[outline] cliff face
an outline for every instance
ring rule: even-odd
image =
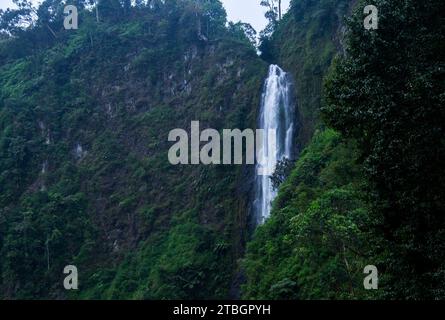
[[[255,128],[262,83],[267,67],[241,33],[225,28],[224,19],[205,21],[207,10],[216,17],[222,12],[214,0],[216,8],[190,6],[190,1],[180,1],[175,4],[141,9],[132,18],[94,24],[94,17],[86,16],[78,31],[63,34],[60,40],[35,53],[15,58],[8,53],[0,70],[0,274],[0,295],[4,298],[159,298],[179,299],[227,297],[237,260],[241,254],[246,230],[250,190],[246,186],[251,168],[239,166],[172,166],[168,160],[168,131],[178,128],[189,131],[191,120],[199,120],[202,129]],[[63,288],[63,267],[75,264],[79,271],[80,290],[69,295]],[[2,53],[14,47],[18,41],[8,40],[2,43]]]
[[[320,122],[319,112],[322,102],[323,79],[329,68],[335,55],[343,50],[341,41],[344,31],[344,20],[350,12],[356,1],[346,0],[337,1],[325,0],[314,1],[310,0],[296,0],[291,2],[291,6],[288,13],[284,16],[270,40],[266,42],[264,46],[266,58],[280,65],[285,70],[291,73],[295,80],[295,86],[300,118],[300,130],[297,138],[300,150],[308,144]]]

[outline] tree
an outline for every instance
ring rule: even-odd
[[[294,162],[286,158],[283,159],[278,161],[275,170],[273,174],[270,178],[272,182],[272,185],[275,190],[279,188],[279,187],[286,179],[290,174],[295,164]]]
[[[128,15],[131,9],[131,0],[121,0],[121,4],[123,8],[125,14]]]
[[[265,17],[271,22],[276,22],[277,20],[281,20],[282,16],[282,1],[280,0],[262,0],[260,4],[260,5],[265,7],[267,8],[267,12],[265,13]]]
[[[0,11],[0,31],[13,36],[25,36],[24,31],[29,30],[34,31],[26,34],[27,37],[31,36],[42,37],[42,30],[50,33],[53,38],[57,38],[57,34],[62,28],[64,15],[63,10],[65,6],[65,2],[62,0],[44,0],[38,7],[34,7],[30,1],[24,0],[12,0],[18,8],[16,9],[8,9],[5,11]],[[76,0],[71,2],[80,10],[84,8],[87,0]]]
[[[61,0],[45,0],[39,7],[36,11],[37,19],[37,25],[41,26],[45,28],[56,38],[57,38],[56,32],[52,26],[58,19],[60,23],[63,19],[63,11],[64,5]]]
[[[0,10],[0,31],[4,32],[11,35],[15,36],[19,34],[23,31],[32,26],[36,18],[36,13],[35,9],[30,1],[24,0],[13,0],[13,3],[19,8],[15,9],[10,9],[9,7],[6,11]]]
[[[194,16],[194,20],[196,21],[196,26],[198,38],[206,42],[210,37],[217,35],[224,30],[225,32],[226,17],[226,13],[223,6],[219,0],[197,0],[195,1],[188,1],[184,3],[184,14],[189,15],[190,13],[190,17]],[[194,23],[191,20],[190,23]]]
[[[265,16],[269,21],[265,29],[260,32],[259,48],[262,53],[262,57],[267,60],[271,59],[270,58],[269,46],[271,37],[275,30],[276,26],[278,22],[282,17],[281,4],[281,0],[262,0],[260,4],[261,6],[266,7],[267,11],[266,10]]]
[[[98,15],[100,11],[101,13],[101,17],[111,20],[116,20],[121,18],[121,13],[123,12],[123,8],[121,4],[120,0],[97,0],[96,9]]]
[[[240,37],[245,38],[252,44],[252,46],[256,47],[257,41],[257,37],[256,39],[257,34],[256,30],[249,24],[248,23],[236,22],[238,23],[229,22],[229,29],[233,32],[237,34],[240,34]]]
[[[383,14],[379,16],[379,30],[366,30],[363,26],[363,7],[359,6],[349,24],[348,44],[346,54],[338,62],[326,85],[326,105],[322,110],[326,122],[347,136],[356,139],[359,143],[365,167],[371,182],[370,189],[373,196],[373,211],[380,222],[375,228],[375,236],[384,238],[388,243],[389,254],[386,259],[385,267],[392,276],[392,294],[396,297],[427,298],[445,297],[445,248],[443,240],[445,235],[445,176],[443,166],[445,155],[445,95],[445,68],[445,25],[443,15],[445,4],[442,0],[406,1],[403,6],[393,1],[379,0],[374,3]]]
[[[99,10],[98,1],[96,0],[90,0],[90,5],[93,5],[94,3],[96,18],[96,22],[99,23],[100,21],[100,17]]]

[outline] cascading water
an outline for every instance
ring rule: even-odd
[[[264,130],[260,147],[257,154],[256,179],[255,200],[254,202],[255,214],[257,224],[261,224],[270,216],[271,204],[277,194],[273,187],[269,174],[261,175],[259,172],[273,173],[278,162],[284,158],[293,159],[295,108],[292,99],[292,82],[290,76],[277,65],[271,65],[269,68],[269,73],[264,85],[261,104],[259,124],[259,128]],[[275,132],[276,139],[267,132]]]

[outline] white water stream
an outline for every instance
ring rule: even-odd
[[[269,68],[269,73],[264,85],[261,104],[259,124],[259,128],[264,130],[265,133],[262,138],[261,148],[258,153],[256,176],[254,209],[257,224],[262,224],[270,215],[272,202],[278,193],[273,189],[271,180],[269,175],[257,175],[260,169],[266,172],[274,173],[277,162],[285,158],[289,159],[293,158],[294,135],[295,125],[295,107],[292,101],[292,82],[290,76],[277,65],[271,65]],[[276,134],[276,141],[270,141],[274,138],[268,134],[269,130],[274,130]]]

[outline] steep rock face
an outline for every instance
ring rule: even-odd
[[[291,73],[295,81],[295,87],[298,104],[298,112],[300,119],[300,129],[297,133],[297,139],[300,150],[306,146],[312,137],[319,122],[319,112],[322,102],[322,95],[323,79],[327,72],[335,55],[342,50],[342,38],[344,30],[344,19],[354,6],[355,0],[343,0],[339,1],[323,0],[316,1],[310,0],[293,0],[291,4],[289,11],[283,18],[270,40],[264,43],[265,58],[278,64],[286,71]]]
[[[196,29],[198,15],[186,5],[179,4],[157,12],[147,11],[132,20],[99,25],[87,23],[76,32],[43,52],[3,64],[0,70],[0,161],[2,174],[0,178],[0,273],[0,296],[7,298],[68,297],[63,287],[63,267],[72,264],[78,266],[81,290],[70,294],[70,298],[227,298],[236,261],[242,253],[248,214],[251,168],[240,166],[172,166],[168,160],[168,131],[178,128],[188,131],[192,120],[199,120],[202,128],[255,128],[262,82],[268,67],[257,57],[253,48],[216,22],[208,24],[205,40]]]

